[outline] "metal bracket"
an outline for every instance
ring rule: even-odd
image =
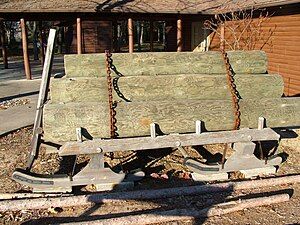
[[[59,192],[63,193],[72,191],[72,186],[77,186],[93,184],[95,185],[98,191],[111,190],[115,188],[116,186],[125,184],[131,186],[133,185],[133,181],[125,179],[125,174],[123,173],[119,174],[114,172],[109,168],[104,168],[104,153],[90,155],[92,156],[89,162],[80,172],[73,176],[69,176],[65,174],[59,175],[52,175],[54,176],[36,174],[23,170],[18,169],[13,173],[12,178],[16,181],[22,184],[29,186],[33,188],[33,192]]]
[[[225,161],[224,165],[216,164],[212,165],[208,165],[195,159],[189,157],[188,153],[181,147],[177,147],[184,157],[184,165],[188,167],[192,171],[198,174],[203,176],[207,175],[210,180],[212,178],[208,176],[222,174],[235,171],[241,171],[245,172],[250,171],[249,173],[253,175],[256,173],[262,172],[265,168],[266,171],[276,171],[274,166],[278,166],[282,161],[282,157],[275,155],[267,160],[262,160],[257,158],[254,154],[256,144],[250,140],[252,140],[252,136],[249,136],[248,141],[238,142],[233,143],[233,147],[234,153]],[[265,118],[259,116],[258,123],[258,127],[257,131],[264,131],[266,122]],[[277,140],[281,139],[279,135]],[[204,177],[200,178],[203,180]],[[258,141],[260,145],[260,141],[258,140]]]

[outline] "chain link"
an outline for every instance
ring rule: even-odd
[[[127,102],[131,102],[130,100],[126,98],[120,90],[118,84],[119,78],[124,76],[123,74],[119,72],[113,63],[113,59],[111,57],[110,66],[111,70],[116,74],[116,78],[115,76],[112,81],[113,87],[113,88],[118,96],[119,97],[122,99]]]
[[[230,90],[232,100],[232,104],[234,112],[234,125],[233,129],[237,131],[240,127],[241,120],[240,117],[241,113],[240,112],[239,99],[241,98],[235,84],[234,76],[234,72],[230,64],[229,59],[226,52],[225,52],[224,48],[221,48],[221,51],[223,59],[225,64],[226,70],[227,83]],[[221,162],[222,166],[222,169],[224,169],[225,161],[225,159],[228,147],[228,143],[225,143],[223,154]]]
[[[105,50],[106,60],[106,66],[107,78],[108,96],[109,108],[110,134],[111,138],[115,138],[116,134],[116,121],[115,117],[116,113],[115,110],[116,104],[113,100],[113,94],[112,89],[113,91],[111,72],[111,67],[112,61],[111,57],[112,55],[109,50]]]
[[[234,79],[234,73],[229,61],[227,54],[224,49],[221,49],[222,56],[225,64],[226,69],[227,81],[228,86],[230,90],[232,101],[234,112],[234,119],[235,117],[234,126],[234,130],[238,130],[240,126],[241,121],[240,117],[241,113],[240,112],[240,108],[239,104],[240,96],[235,84]]]

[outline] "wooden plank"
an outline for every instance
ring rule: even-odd
[[[75,142],[67,142],[60,148],[59,153],[60,156],[90,154],[120,151],[156,149],[173,147],[174,148],[181,146],[191,146],[215,144],[237,142],[245,142],[249,141],[249,137],[251,137],[251,141],[279,140],[280,136],[270,128],[266,128],[261,130],[253,129],[246,129],[230,131],[212,132],[207,132],[199,134],[194,133],[190,134],[177,134],[158,136],[156,138],[148,137],[125,138],[121,139],[97,139],[90,141],[85,141],[81,143]]]
[[[148,76],[135,76],[121,77],[118,81],[118,87],[121,93],[130,101],[152,101],[188,99],[209,99],[222,100],[220,99],[231,100],[231,95],[228,88],[225,74],[209,75],[189,74],[187,75],[168,75]],[[51,99],[52,103],[66,102],[107,102],[108,97],[107,86],[107,78],[79,77],[78,78],[66,79],[62,78],[58,79],[52,79],[51,84]],[[235,76],[236,85],[240,95],[243,99],[258,98],[272,98],[281,97],[283,93],[283,78],[279,75],[269,75],[263,74],[259,75],[245,74],[239,74]],[[124,100],[117,95],[114,90],[114,100]]]
[[[289,70],[296,71],[300,71],[300,65],[291,65],[293,64],[287,65],[286,63],[282,64],[281,65],[281,61],[277,61],[277,62],[273,59],[270,63],[269,61],[270,66],[276,67],[277,66],[278,68],[278,65],[280,69],[278,70]]]
[[[148,136],[150,134],[149,127],[151,123],[158,123],[161,131],[167,134],[172,133],[186,133],[195,131],[195,121],[200,120],[204,121],[205,127],[208,131],[224,130],[232,130],[234,122],[234,114],[232,108],[232,102],[224,100],[179,100],[175,101],[156,101],[132,102],[130,103],[120,102],[116,108],[117,131],[120,137]],[[56,142],[72,140],[76,140],[76,128],[81,127],[86,129],[92,137],[110,138],[109,117],[109,109],[107,103],[87,103],[47,104],[45,108],[43,121],[44,123],[44,136],[47,141],[52,141]],[[241,128],[246,127],[252,128],[257,126],[257,118],[261,116],[265,117],[269,127],[281,127],[300,126],[300,98],[279,98],[277,99],[262,99],[240,100],[241,122]]]
[[[119,72],[126,76],[143,75],[154,75],[177,74],[201,74],[226,73],[224,62],[220,52],[208,51],[210,52],[163,52],[141,53],[134,53],[130,54],[124,53],[115,53],[112,57],[114,64]],[[66,55],[64,59],[66,76],[70,78],[75,77],[101,77],[106,76],[105,61],[105,54],[84,54],[82,55]],[[228,53],[229,60],[233,68],[235,73],[266,73],[267,69],[267,55],[262,51],[233,51]]]
[[[49,87],[53,57],[54,43],[55,42],[56,30],[54,29],[50,29],[46,52],[44,65],[42,74],[42,78],[40,88],[38,100],[37,105],[36,115],[35,118],[33,132],[33,136],[31,142],[31,152],[30,152],[27,164],[27,169],[30,169],[37,154],[39,146],[40,134],[40,128],[42,124],[42,120],[43,108],[46,101]]]

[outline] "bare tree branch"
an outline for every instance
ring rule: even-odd
[[[231,50],[246,50],[261,49],[267,45],[271,45],[271,38],[277,26],[271,28],[268,30],[264,29],[264,25],[268,23],[272,15],[267,12],[262,11],[258,11],[258,9],[243,10],[242,6],[240,7],[236,6],[233,8],[237,8],[240,10],[236,11],[232,10],[232,13],[227,13],[215,15],[215,18],[210,20],[206,20],[204,24],[205,28],[210,30],[214,33],[221,39],[220,24],[224,24],[226,32],[224,40],[226,46]],[[260,13],[258,17],[253,16],[258,13]]]

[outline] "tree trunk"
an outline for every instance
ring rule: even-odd
[[[121,224],[132,225],[143,225],[167,223],[171,223],[175,221],[179,221],[182,222],[186,220],[193,220],[197,218],[206,218],[214,216],[221,216],[230,213],[261,206],[274,204],[288,201],[290,199],[289,194],[279,194],[273,196],[261,197],[243,200],[232,201],[211,206],[200,210],[196,208],[175,209],[166,211],[152,211],[151,213],[145,214],[133,215],[114,218],[106,219],[101,219],[89,221],[84,221],[84,224],[93,225],[93,224],[102,225],[117,225]],[[83,224],[83,222],[74,222],[71,224],[78,225]],[[70,223],[59,223],[62,225],[67,225]]]
[[[161,131],[166,134],[195,132],[195,121],[200,120],[204,122],[205,128],[209,131],[232,130],[234,126],[234,114],[231,100],[175,100],[171,101],[162,101],[122,102],[118,103],[115,109],[116,113],[115,117],[118,136],[121,137],[149,136],[150,132],[149,128],[151,123],[157,123]],[[109,113],[108,103],[85,102],[86,103],[46,104],[43,119],[44,139],[48,141],[58,142],[63,142],[71,140],[76,140],[76,128],[81,127],[87,130],[93,138],[110,138]],[[241,123],[241,128],[257,128],[257,119],[261,116],[267,119],[267,127],[279,127],[300,126],[300,98],[279,98],[277,99],[252,99],[240,101]]]
[[[112,55],[113,63],[119,72],[126,76],[146,75],[183,74],[225,74],[226,72],[224,61],[220,52],[208,51],[210,52],[177,52],[141,53],[131,54],[117,53]],[[65,55],[65,67],[66,77],[74,78],[75,77],[106,77],[105,56],[104,54],[85,54],[81,55]],[[248,73],[259,74],[266,73],[267,69],[267,55],[262,51],[233,51],[228,53],[228,58],[235,73]]]
[[[114,100],[129,100],[133,102],[140,101],[148,101],[181,100],[187,99],[192,100],[231,100],[231,95],[228,86],[225,74],[210,75],[200,74],[190,74],[186,75],[167,75],[147,76],[132,76],[122,77],[117,80],[116,86],[125,98],[120,98],[114,90]],[[89,77],[79,77],[70,79],[52,79],[51,84],[51,102],[56,103],[65,102],[63,103],[74,102],[107,102],[108,97],[107,86],[107,79],[104,77],[99,78]],[[236,74],[235,79],[239,94],[243,99],[268,98],[280,98],[283,94],[283,80],[281,76],[276,74],[272,75],[260,74],[261,75],[243,74]]]
[[[178,187],[172,188],[145,190],[141,190],[117,193],[100,193],[67,197],[47,198],[2,201],[0,205],[0,212],[20,210],[39,209],[47,209],[51,207],[71,207],[88,205],[122,202],[128,200],[146,200],[164,198],[171,198],[176,196],[212,194],[214,193],[225,192],[233,193],[242,190],[257,189],[265,187],[275,187],[283,185],[299,183],[300,181],[300,175],[295,175],[293,176],[285,176],[281,177],[247,181],[239,181],[222,183],[198,185],[194,186]]]

